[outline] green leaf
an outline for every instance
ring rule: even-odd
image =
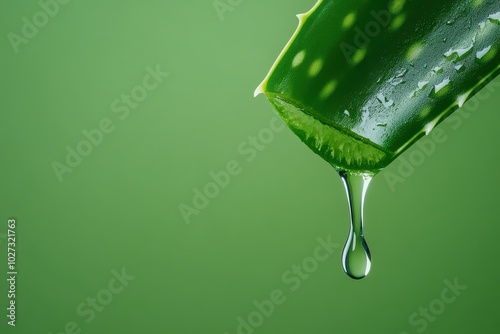
[[[387,165],[418,139],[429,132],[447,116],[462,105],[500,72],[500,1],[478,0],[455,0],[441,1],[431,0],[356,1],[320,0],[309,12],[299,15],[299,26],[255,94],[264,93],[290,128],[314,151],[339,170],[376,173]]]

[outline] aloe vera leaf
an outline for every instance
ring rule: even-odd
[[[370,0],[360,1],[320,0],[309,12],[299,15],[299,26],[255,94],[264,93],[287,124],[308,146],[338,170],[377,173],[423,135],[427,134],[448,115],[461,106],[500,72],[500,1],[496,0]]]

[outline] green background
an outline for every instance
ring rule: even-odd
[[[433,321],[429,321],[426,333],[469,333],[479,329],[484,333],[495,333],[500,324],[498,314],[498,194],[500,161],[498,134],[500,96],[498,84],[463,108],[467,117],[457,129],[452,122],[440,124],[448,138],[403,182],[391,187],[382,173],[373,180],[366,204],[366,236],[372,251],[373,268],[368,278],[356,282],[342,273],[339,248],[293,291],[282,279],[283,273],[313,254],[319,237],[343,244],[348,232],[348,211],[342,183],[334,171],[285,128],[249,163],[237,148],[267,127],[276,114],[263,96],[253,99],[253,92],[298,24],[294,15],[311,9],[315,0],[242,1],[220,19],[211,0],[197,1],[72,1],[60,7],[59,12],[15,53],[7,37],[0,42],[0,225],[1,277],[6,278],[7,247],[5,237],[9,217],[17,218],[17,327],[6,326],[7,291],[5,278],[0,283],[1,333],[61,333],[69,321],[76,321],[83,333],[237,333],[237,317],[245,318],[256,309],[252,302],[268,299],[272,290],[282,290],[287,299],[254,333],[415,333],[422,327],[409,324],[409,317],[441,296],[447,278],[468,288]],[[187,225],[179,211],[180,203],[191,204],[194,188],[202,189],[211,179],[208,173],[221,171],[234,159],[243,170]],[[54,160],[64,164],[67,146],[75,147],[84,138],[81,131],[95,129],[103,118],[111,119],[115,128],[60,183],[52,166]],[[123,120],[111,108],[111,102],[141,83],[148,66],[157,66],[171,74]],[[76,311],[78,305],[107,287],[115,269],[136,277],[88,324]],[[0,33],[21,32],[23,16],[30,18],[41,9],[36,1],[4,1],[0,13]],[[401,159],[390,165],[387,171],[397,173]],[[414,147],[401,157],[408,158]]]

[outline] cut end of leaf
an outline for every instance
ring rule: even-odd
[[[333,166],[335,169],[359,173],[367,173],[374,174],[387,165],[390,160],[391,154],[382,150],[366,140],[359,138],[354,134],[342,129],[338,129],[323,123],[311,116],[301,107],[297,103],[275,94],[266,94],[268,98],[278,112],[280,116],[287,124],[290,128],[307,146]]]

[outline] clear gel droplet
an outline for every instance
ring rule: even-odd
[[[349,235],[343,251],[342,257],[343,269],[347,275],[354,279],[362,279],[369,273],[371,266],[371,257],[369,249],[364,237],[363,224],[363,217],[364,201],[367,190],[372,177],[367,174],[356,175],[341,171],[339,174],[344,183],[347,195],[351,219]]]

